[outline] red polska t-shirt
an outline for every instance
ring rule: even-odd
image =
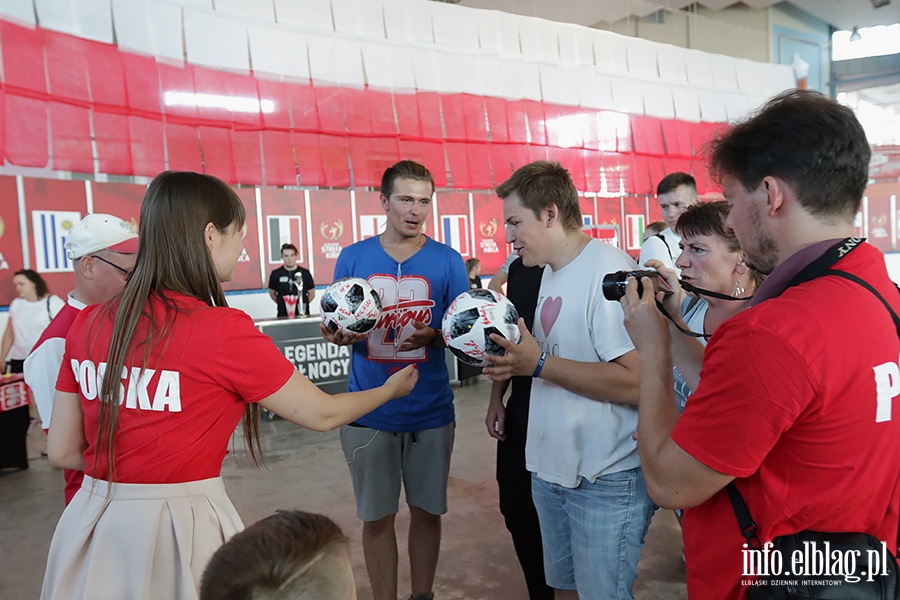
[[[119,406],[115,451],[115,480],[124,483],[178,483],[205,479],[218,476],[232,434],[243,416],[246,403],[262,400],[280,389],[293,374],[294,368],[268,337],[260,332],[245,313],[235,309],[210,307],[194,298],[171,292],[165,294],[177,309],[168,315],[159,297],[153,298],[148,306],[156,323],[169,322],[170,333],[152,348],[145,370],[140,373],[145,349],[133,343],[122,380],[124,402]],[[105,317],[101,306],[92,306],[83,310],[74,323],[67,338],[66,349],[57,384],[58,390],[79,394],[84,416],[85,433],[88,446],[84,454],[86,474],[98,479],[107,479],[105,457],[95,465],[98,404],[97,397],[108,354],[113,320]],[[133,339],[148,339],[146,320],[142,320]]]

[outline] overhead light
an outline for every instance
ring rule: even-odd
[[[226,96],[215,94],[197,93],[166,91],[163,97],[165,106],[182,106],[223,109],[234,112],[257,113],[261,111],[266,114],[274,112],[274,102],[270,100],[261,100],[257,98],[249,97]]]
[[[861,36],[860,34],[857,26],[854,26],[850,35],[849,40],[851,42],[855,42],[861,40]]]

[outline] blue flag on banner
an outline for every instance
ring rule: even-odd
[[[34,265],[38,272],[67,272],[71,270],[71,262],[68,257],[64,245],[66,237],[74,224],[81,220],[81,213],[74,211],[44,211],[36,210],[32,212],[35,253]]]

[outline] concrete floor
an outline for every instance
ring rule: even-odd
[[[523,578],[497,505],[497,486],[494,477],[495,442],[487,435],[483,423],[490,383],[481,379],[463,387],[455,386],[457,413],[456,439],[449,485],[449,512],[444,518],[444,535],[435,588],[437,600],[527,600]],[[371,598],[361,550],[360,526],[356,518],[351,485],[336,431],[325,434],[304,430],[285,421],[263,422],[261,428],[269,471],[254,469],[245,458],[240,440],[236,452],[227,458],[222,469],[228,492],[246,525],[279,510],[296,508],[330,515],[351,539],[352,555],[360,600]],[[26,471],[0,470],[0,600],[38,599],[47,552],[54,527],[63,508],[63,475],[40,457],[44,434],[35,429],[29,435],[30,468]],[[671,511],[657,511],[648,534],[635,588],[636,600],[678,600],[686,598],[684,567],[681,560],[681,533]],[[398,538],[401,542],[400,593],[405,599],[409,589],[408,564],[404,564],[407,514],[404,508],[398,517]]]

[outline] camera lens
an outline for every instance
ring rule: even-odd
[[[625,294],[628,277],[635,277],[637,284],[637,292],[639,296],[643,295],[643,287],[641,281],[642,278],[647,277],[653,280],[653,287],[655,291],[662,291],[668,294],[673,292],[664,281],[659,279],[659,273],[653,270],[634,270],[632,271],[619,271],[605,275],[602,282],[602,289],[604,297],[610,301],[619,301]]]
[[[626,280],[631,271],[619,271],[605,275],[602,281],[602,291],[604,296],[607,300],[617,302],[625,295]]]

